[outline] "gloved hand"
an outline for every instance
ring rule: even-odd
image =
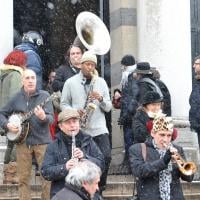
[[[168,149],[165,154],[163,158],[163,160],[166,165],[170,162],[171,158],[171,153],[169,149]]]

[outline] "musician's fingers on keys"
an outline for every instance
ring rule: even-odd
[[[80,159],[84,157],[84,155],[82,151],[78,148],[75,148],[74,153],[74,155],[75,157]]]
[[[172,154],[176,154],[178,152],[176,148],[172,147],[170,147],[170,151]]]
[[[85,113],[84,109],[81,109],[77,110],[80,116],[81,116]]]
[[[90,97],[91,99],[95,99],[99,101],[100,101],[104,100],[102,99],[102,95],[97,91],[93,91],[90,93]]]
[[[68,170],[72,168],[73,166],[74,168],[75,163],[74,159],[69,159],[71,160],[67,161],[66,166],[67,171]]]

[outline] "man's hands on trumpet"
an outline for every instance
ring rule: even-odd
[[[74,150],[73,154],[74,158],[72,158],[68,161],[67,161],[66,165],[66,169],[68,170],[72,168],[76,165],[77,161],[78,160],[82,159],[84,156],[83,150],[82,152],[79,148],[74,148]]]
[[[166,165],[167,164],[168,164],[172,158],[176,160],[177,156],[178,156],[177,153],[178,153],[177,149],[172,146],[173,145],[168,145],[168,146],[164,143],[163,145],[165,146],[167,150],[163,158],[163,159]]]

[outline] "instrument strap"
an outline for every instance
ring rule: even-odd
[[[141,143],[142,153],[142,155],[145,162],[146,160],[147,151],[146,148],[146,144],[145,143]]]

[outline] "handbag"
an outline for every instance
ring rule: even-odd
[[[133,193],[133,195],[132,196],[127,198],[127,200],[139,200],[136,190],[136,178],[134,175]],[[146,148],[146,144],[145,143],[141,143],[142,153],[142,155],[145,162],[146,160],[146,150],[147,152]]]

